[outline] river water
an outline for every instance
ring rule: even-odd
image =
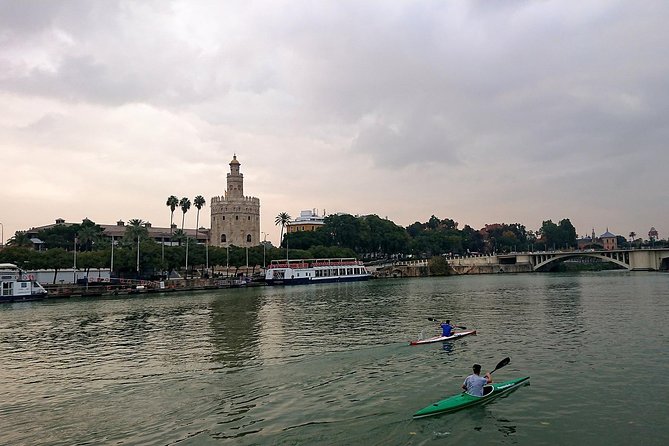
[[[377,280],[361,283],[221,290],[187,295],[170,294],[100,299],[73,299],[0,305],[0,445],[140,444],[157,445],[317,445],[376,445],[489,444],[554,445],[669,444],[669,342],[669,274],[619,272],[499,275]],[[430,403],[456,393],[475,361],[488,371],[507,355],[512,362],[492,375],[498,381],[531,375],[530,383],[486,405],[446,415],[414,420],[411,414]],[[479,333],[445,344],[409,346],[407,340],[438,333],[428,317],[449,318]]]

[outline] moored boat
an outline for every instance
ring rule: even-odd
[[[33,277],[24,274],[18,266],[8,263],[2,263],[0,266],[0,302],[15,302],[41,300],[47,296],[47,292]]]
[[[466,331],[455,332],[450,335],[452,336],[438,336],[422,339],[411,341],[408,343],[411,345],[419,345],[440,342],[448,341],[460,338],[469,335],[476,334],[476,330],[464,330]]]
[[[265,275],[265,282],[269,285],[288,285],[339,282],[359,281],[368,280],[371,275],[364,266],[363,263],[353,258],[332,258],[328,259],[307,259],[285,260],[273,260],[267,268]]]
[[[474,405],[484,404],[520,386],[529,381],[530,377],[528,376],[504,382],[488,384],[484,386],[484,395],[480,397],[471,395],[465,392],[458,394],[437,402],[418,411],[413,416],[413,418],[418,418],[454,412]]]

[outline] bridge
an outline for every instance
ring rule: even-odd
[[[593,258],[614,263],[630,271],[656,271],[669,269],[669,248],[658,248],[656,249],[628,249],[606,250],[578,250],[498,254],[496,256],[500,265],[529,263],[534,271],[544,271],[548,270],[557,263],[574,258]]]
[[[669,270],[669,248],[651,249],[584,250],[526,252],[486,255],[476,255],[457,257],[446,257],[450,268],[455,274],[473,274],[511,272],[533,272],[548,271],[558,263],[575,258],[592,258],[616,264],[630,271],[652,271]],[[373,262],[367,265],[368,269],[379,272],[384,271],[387,276],[414,276],[429,275],[428,260],[412,260],[410,261],[381,261]]]

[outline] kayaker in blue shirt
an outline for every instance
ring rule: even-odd
[[[452,335],[453,333],[453,329],[454,327],[450,324],[450,320],[446,320],[446,321],[440,324],[440,325],[442,329],[442,336],[447,337]]]
[[[483,377],[480,376],[481,369],[481,365],[477,364],[473,364],[473,374],[469,375],[465,380],[462,386],[462,389],[469,394],[473,396],[483,396],[483,386],[492,383],[491,373],[488,373]]]

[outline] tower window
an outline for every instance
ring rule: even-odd
[[[249,215],[248,218],[249,222],[251,219],[251,218]]]
[[[252,236],[249,234],[248,233],[246,240],[249,244],[252,240]]]
[[[226,219],[225,216],[222,216],[222,220],[225,220]]]
[[[226,234],[222,234],[221,237],[221,242],[224,243],[226,242]]]
[[[239,218],[239,216],[236,215],[235,218],[237,221]]]

